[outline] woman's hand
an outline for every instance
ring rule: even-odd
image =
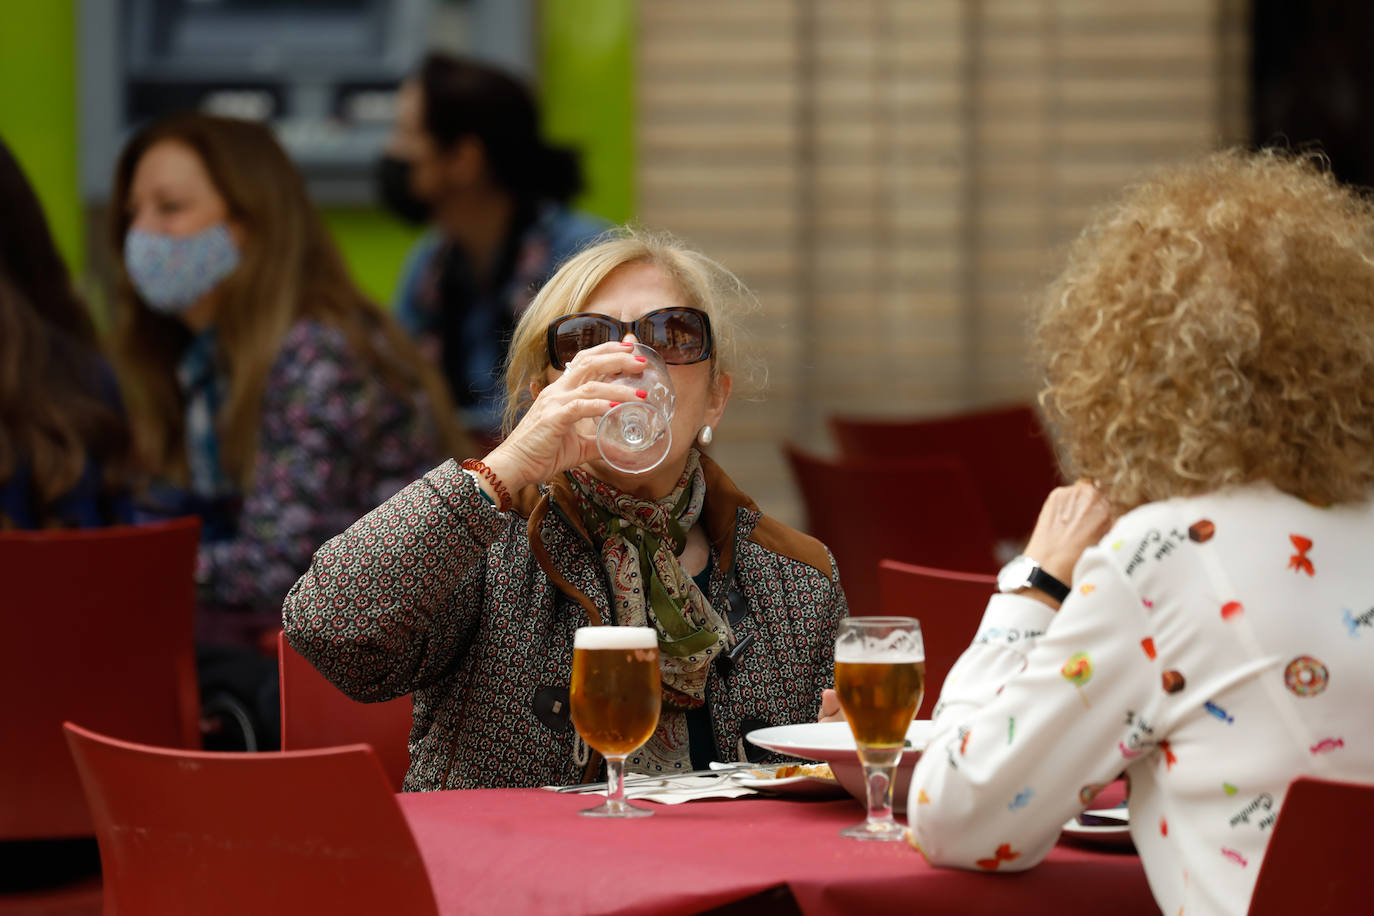
[[[530,484],[548,480],[559,472],[583,463],[598,455],[594,432],[577,429],[580,420],[600,417],[616,402],[625,399],[628,388],[599,380],[614,375],[636,375],[644,372],[645,364],[632,354],[632,342],[612,341],[578,352],[560,376],[541,390],[518,425],[501,444],[483,459],[512,494]]]
[[[846,721],[845,715],[840,705],[836,691],[830,688],[823,689],[821,705],[818,715],[817,722],[839,722]]]
[[[1104,536],[1112,522],[1109,504],[1091,483],[1081,481],[1069,487],[1062,487],[1054,489],[1045,502],[1024,554],[1037,561],[1044,570],[1066,584],[1071,584],[1073,570],[1083,551]]]

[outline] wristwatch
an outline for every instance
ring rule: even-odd
[[[1069,586],[1047,572],[1033,559],[1023,554],[1014,558],[1001,569],[997,576],[997,585],[1000,592],[1012,592],[1025,587],[1036,588],[1061,604],[1071,592]]]

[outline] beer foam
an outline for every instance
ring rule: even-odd
[[[865,652],[861,651],[854,651],[846,652],[841,649],[837,649],[835,659],[836,663],[850,663],[854,664],[865,663],[873,664],[882,663],[923,663],[925,659],[924,654],[910,649],[891,649]]]
[[[836,662],[849,663],[903,663],[924,662],[925,657],[923,641],[918,630],[900,629],[880,635],[855,629],[841,632],[836,644],[835,655]]]
[[[649,649],[658,647],[657,632],[651,627],[597,626],[580,628],[576,631],[574,645],[575,649]]]

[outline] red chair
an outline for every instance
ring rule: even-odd
[[[67,739],[94,816],[104,870],[106,914],[201,914],[369,914],[382,913],[437,914],[425,864],[389,784],[372,750],[362,744],[323,750],[268,753],[219,753],[150,747],[109,738],[66,722]]]
[[[0,717],[0,840],[90,836],[94,832],[80,783],[62,737],[62,721],[77,718],[103,730],[143,742],[187,748],[200,748],[198,692],[192,634],[195,599],[194,575],[200,523],[194,518],[141,526],[54,532],[7,532],[0,535],[0,626],[7,648],[0,670],[0,696],[6,697],[6,710]]]
[[[845,417],[830,417],[829,425],[842,456],[859,459],[913,459],[946,456],[958,458],[969,471],[987,509],[996,539],[1021,542],[1030,534],[1048,492],[1063,482],[1055,452],[1031,406],[1015,405],[954,415],[896,421]]]
[[[284,633],[278,633],[281,724],[281,746],[283,750],[296,750],[362,743],[372,746],[395,791],[399,791],[410,763],[408,743],[413,719],[413,701],[410,695],[389,701],[374,703],[359,703],[341,692],[289,644]]]
[[[883,615],[916,617],[920,621],[926,656],[925,690],[922,708],[933,710],[949,670],[972,641],[989,599],[996,590],[996,576],[965,573],[908,564],[884,559],[878,569],[879,604]]]
[[[1297,911],[1306,914],[1350,914],[1368,911],[1374,896],[1374,872],[1369,869],[1362,831],[1374,822],[1374,785],[1338,782],[1301,777],[1290,785],[1259,871],[1249,909],[1250,916],[1286,916]]]
[[[887,558],[948,568],[990,572],[996,569],[992,532],[983,505],[967,472],[954,460],[946,458],[902,462],[818,458],[786,443],[783,447],[805,506],[808,531],[828,545],[836,558],[852,616],[879,614],[877,571],[879,561]]]

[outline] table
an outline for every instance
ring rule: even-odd
[[[807,914],[1078,913],[1104,911],[1116,916],[1158,916],[1140,861],[1135,854],[1058,845],[1045,861],[1029,872],[995,875],[931,868],[908,844],[862,842],[838,838],[837,831],[863,818],[860,806],[851,799],[815,801],[756,797],[695,801],[675,806],[638,802],[656,812],[653,818],[610,820],[577,817],[576,811],[596,804],[595,796],[559,795],[538,789],[491,789],[402,794],[399,800],[427,866],[441,913],[674,915],[719,908],[783,885],[790,891],[763,898]],[[737,911],[753,913],[768,909],[753,902]]]

